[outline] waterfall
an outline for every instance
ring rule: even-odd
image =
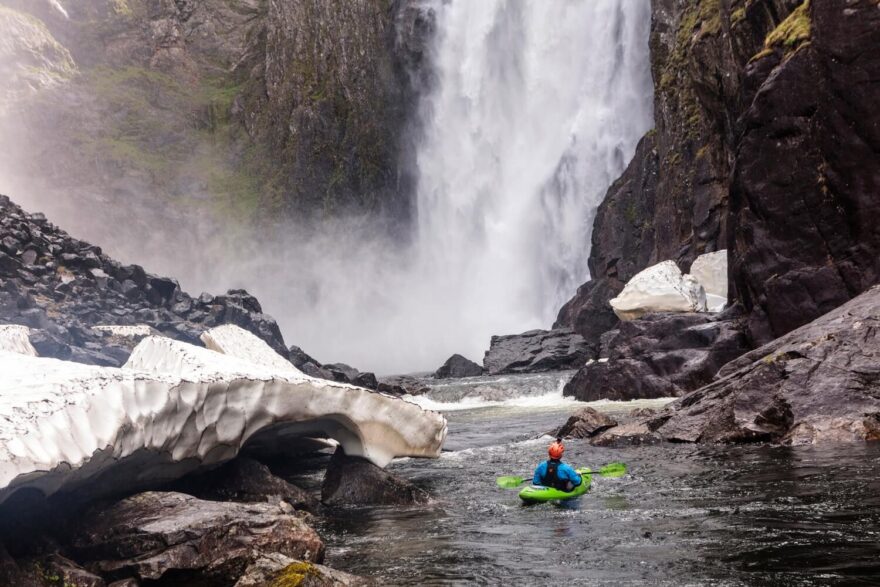
[[[421,279],[431,279],[440,324],[445,324],[447,351],[460,351],[478,360],[491,335],[550,326],[559,308],[588,277],[589,240],[595,211],[610,184],[624,171],[639,138],[652,126],[652,91],[648,45],[650,14],[649,0],[578,0],[549,2],[545,0],[435,0],[438,32],[433,57],[437,83],[423,104],[424,138],[418,152],[418,250]]]

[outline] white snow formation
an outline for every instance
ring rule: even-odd
[[[691,275],[683,275],[674,261],[668,260],[650,267],[636,274],[626,285],[621,293],[609,302],[617,316],[622,320],[632,320],[652,312],[705,312],[707,309],[705,292],[701,284]]]
[[[301,437],[336,439],[349,455],[362,456],[383,467],[395,456],[438,457],[447,429],[444,417],[402,400],[348,385],[311,378],[291,368],[283,371],[163,337],[151,336],[138,343],[124,369],[100,367],[0,351],[0,504],[22,487],[36,489],[47,495],[86,488],[92,493],[150,487],[234,457],[248,440],[275,441],[280,447]]]
[[[29,338],[29,328],[21,325],[0,325],[0,352],[4,351],[24,355],[36,357],[38,353],[31,344]]]
[[[300,375],[304,376],[294,365],[279,355],[264,341],[250,332],[231,324],[227,324],[208,330],[199,337],[208,349],[256,364],[276,369],[281,372],[292,371]]]
[[[720,311],[727,305],[728,287],[728,260],[727,249],[704,254],[696,258],[691,267],[690,273],[705,289],[709,311]]]
[[[109,333],[114,336],[118,336],[124,338],[137,338],[149,336],[153,334],[153,330],[150,326],[143,324],[138,325],[103,325],[91,327],[94,330]]]

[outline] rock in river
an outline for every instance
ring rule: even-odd
[[[526,373],[580,368],[592,353],[591,347],[583,337],[568,329],[555,329],[550,331],[534,330],[516,335],[492,336],[490,349],[486,353],[483,361],[485,369],[489,374],[518,373]]]
[[[459,378],[479,376],[483,374],[483,368],[476,363],[459,354],[453,354],[434,374],[434,378],[440,379],[453,378]]]
[[[322,489],[322,502],[328,505],[382,505],[426,503],[430,497],[425,491],[406,481],[398,478],[362,458],[347,456],[341,446],[333,456],[328,466]]]

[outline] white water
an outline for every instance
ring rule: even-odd
[[[425,103],[426,138],[418,154],[420,181],[418,194],[420,263],[439,303],[430,312],[442,337],[431,350],[447,354],[455,351],[479,359],[492,334],[510,333],[550,326],[561,306],[588,277],[587,261],[593,215],[610,183],[620,175],[631,158],[638,139],[652,126],[652,90],[647,46],[650,18],[650,2],[639,0],[586,0],[565,2],[494,0],[438,2],[438,35],[435,60],[440,85]]]
[[[609,185],[624,171],[639,139],[652,125],[652,87],[649,59],[650,0],[452,0],[429,0],[437,16],[437,35],[432,55],[437,83],[421,105],[424,137],[418,151],[418,231],[414,249],[402,258],[375,250],[364,253],[362,241],[341,265],[353,267],[338,274],[363,276],[353,288],[341,283],[328,289],[332,276],[320,275],[322,299],[307,316],[296,316],[299,344],[322,357],[338,357],[384,373],[434,369],[455,352],[480,362],[492,336],[550,327],[560,307],[588,277],[587,261],[593,216]],[[336,335],[330,342],[325,334],[329,324]]]

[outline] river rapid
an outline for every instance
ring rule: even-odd
[[[459,398],[448,403],[449,436],[439,460],[399,459],[389,469],[425,488],[437,498],[430,505],[415,507],[376,507],[328,511],[317,527],[327,541],[328,565],[378,579],[384,584],[417,585],[514,584],[519,585],[854,585],[880,584],[880,444],[833,445],[819,447],[658,445],[617,449],[593,447],[585,441],[567,441],[566,460],[578,466],[597,466],[614,461],[626,462],[630,472],[621,479],[595,479],[591,491],[577,500],[559,504],[523,506],[514,491],[495,487],[496,475],[528,475],[544,456],[549,439],[535,437],[561,424],[574,409],[586,404],[619,416],[652,402],[582,404],[564,400],[547,377],[473,379],[466,387],[495,390],[495,400],[462,400],[459,393],[446,390],[439,395]],[[300,480],[308,486],[320,483],[320,466],[317,462],[313,473]],[[498,390],[516,388],[513,397],[500,398]]]

